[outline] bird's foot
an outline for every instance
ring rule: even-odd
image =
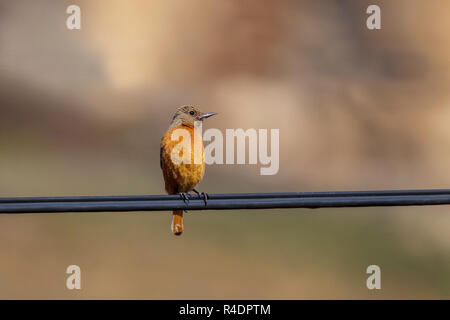
[[[189,195],[188,193],[180,192],[179,194],[181,198],[186,205],[188,204],[190,199],[189,200]]]
[[[189,193],[180,192],[179,194],[184,203],[187,205],[189,204],[189,199],[190,201],[189,195],[190,197]],[[187,210],[183,210],[183,212],[188,213],[188,211]]]
[[[208,201],[208,197],[209,197],[207,193],[206,192],[202,192],[201,194],[203,197],[204,203],[205,201],[205,206],[207,206]]]
[[[201,200],[202,197],[206,207],[208,200],[208,194],[204,192],[200,192],[194,188],[193,191],[193,193],[194,191]]]

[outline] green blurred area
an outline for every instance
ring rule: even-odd
[[[279,1],[263,6],[257,3],[186,1],[107,1],[80,1],[84,22],[80,33],[65,30],[65,9],[70,1],[0,1],[0,197],[35,196],[164,194],[163,181],[159,166],[159,143],[175,108],[184,104],[198,104],[202,110],[220,113],[205,124],[205,128],[280,128],[280,172],[274,176],[259,176],[259,165],[210,165],[198,189],[207,193],[447,188],[450,182],[449,80],[450,74],[448,21],[443,8],[450,8],[448,1],[374,1],[382,7],[383,29],[372,34],[365,27],[365,9],[370,1]],[[30,214],[0,216],[0,298],[51,299],[59,298],[140,299],[330,299],[450,298],[450,214],[447,206],[426,207],[257,210],[188,212],[185,217],[185,233],[175,238],[170,231],[171,212]],[[82,290],[67,291],[65,269],[73,263],[82,267]],[[381,267],[382,289],[370,291],[366,286],[366,268],[373,264]]]

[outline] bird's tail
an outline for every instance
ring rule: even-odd
[[[173,211],[173,218],[171,228],[173,233],[178,236],[182,234],[183,230],[183,211],[181,210],[175,210],[177,211]]]

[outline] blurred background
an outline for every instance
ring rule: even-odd
[[[276,176],[260,176],[258,165],[210,165],[199,189],[208,193],[443,188],[450,187],[450,89],[450,26],[448,1],[285,0],[268,2],[187,0],[169,1],[119,0],[53,1],[0,0],[0,196],[120,195],[165,193],[159,165],[159,142],[176,107],[189,103],[220,114],[206,122],[204,128],[280,128],[280,170]],[[170,212],[44,214],[40,215],[0,215],[0,298],[210,299],[395,298],[450,298],[450,212],[447,206],[425,207],[265,210],[188,212],[185,219],[185,234],[175,238],[170,231]],[[67,291],[65,269],[73,263],[82,267],[82,290]],[[367,290],[365,269],[373,263],[382,267],[382,290]],[[366,28],[366,9],[371,3],[381,6],[382,30],[371,31]],[[69,31],[66,27],[66,8],[73,3],[81,7],[82,30]]]

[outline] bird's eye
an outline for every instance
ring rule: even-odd
[[[195,111],[190,111],[189,114],[193,116],[194,114],[195,116]]]

